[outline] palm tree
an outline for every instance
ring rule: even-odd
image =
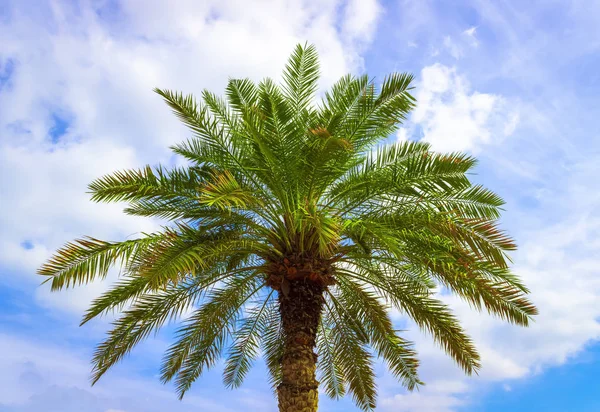
[[[284,71],[281,87],[268,78],[257,85],[248,79],[228,81],[225,99],[204,90],[201,102],[178,93],[156,89],[194,136],[171,149],[188,160],[190,166],[170,169],[159,167],[117,172],[94,181],[89,185],[94,202],[128,202],[127,214],[167,219],[172,223],[156,233],[145,233],[138,239],[112,243],[88,237],[66,244],[38,272],[49,277],[53,291],[104,278],[111,267],[120,264],[122,276],[115,286],[92,303],[81,324],[115,309],[121,313],[93,356],[93,383],[145,338],[170,320],[179,319],[182,323],[162,362],[161,381],[174,381],[181,397],[198,377],[225,355],[224,382],[228,387],[239,387],[258,354],[265,358],[281,412],[316,411],[319,381],[327,395],[336,399],[349,392],[360,409],[374,409],[376,398],[373,363],[379,357],[410,391],[422,383],[417,374],[418,362],[413,344],[400,336],[389,316],[390,308],[398,309],[428,333],[467,374],[475,373],[481,364],[476,348],[448,307],[434,296],[440,288],[454,293],[475,307],[519,325],[527,325],[537,309],[526,299],[527,289],[507,267],[507,253],[516,246],[497,226],[502,198],[467,179],[477,160],[463,153],[435,154],[425,142],[377,144],[394,132],[414,105],[410,74],[390,74],[378,89],[367,76],[343,76],[317,105],[314,101],[320,72],[314,46],[296,46]]]

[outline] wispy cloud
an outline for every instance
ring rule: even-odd
[[[431,143],[434,149],[440,151],[467,150],[478,153],[484,146],[491,144],[498,145],[507,137],[513,134],[518,125],[519,113],[515,104],[510,105],[500,94],[484,93],[472,90],[465,75],[459,73],[454,68],[437,63],[422,69],[415,97],[418,103],[410,118],[412,123],[401,129],[401,138],[409,127],[414,138],[418,138]]]
[[[571,361],[600,338],[600,308],[592,302],[600,300],[598,261],[600,255],[598,222],[594,212],[600,205],[600,197],[594,187],[592,165],[600,163],[600,146],[593,117],[596,97],[588,98],[590,88],[599,94],[600,83],[578,84],[578,75],[564,77],[570,70],[577,70],[582,60],[600,63],[600,49],[597,42],[588,43],[577,40],[586,33],[597,33],[597,28],[592,28],[582,8],[568,2],[561,7],[552,6],[518,7],[513,2],[495,3],[477,1],[470,4],[478,11],[477,25],[461,33],[465,40],[477,40],[477,48],[457,47],[455,27],[450,26],[444,38],[438,26],[436,35],[421,38],[430,47],[447,50],[449,55],[439,54],[432,56],[421,73],[417,95],[420,105],[399,138],[425,139],[441,150],[465,150],[477,153],[481,161],[479,171],[485,178],[473,177],[508,197],[506,228],[517,237],[520,246],[513,268],[532,290],[532,300],[539,306],[540,314],[529,329],[517,328],[475,313],[467,304],[451,297],[444,297],[453,306],[482,353],[483,369],[477,378],[466,379],[436,354],[425,337],[415,336],[424,361],[423,374],[428,383],[443,379],[469,383],[464,391],[444,391],[431,386],[418,394],[393,394],[392,385],[386,387],[385,405],[406,410],[471,410],[474,396],[496,381],[500,390],[507,391],[520,383],[512,380],[543,374],[546,368]],[[561,14],[561,26],[553,30],[542,17]],[[445,18],[432,8],[425,24],[434,25]]]
[[[93,390],[87,384],[91,343],[83,336],[79,345],[69,343],[83,334],[64,320],[79,312],[106,284],[54,296],[39,288],[35,268],[64,241],[86,234],[108,239],[120,239],[156,228],[157,222],[126,217],[119,206],[92,205],[84,191],[91,179],[118,169],[175,161],[166,148],[184,137],[186,133],[151,90],[155,85],[198,94],[205,87],[220,93],[228,76],[276,77],[295,42],[315,42],[322,56],[323,88],[348,71],[361,72],[365,67],[378,76],[392,68],[416,72],[418,107],[397,138],[426,139],[439,151],[464,150],[478,154],[480,176],[473,177],[507,197],[505,226],[521,245],[513,267],[531,289],[541,314],[529,329],[521,329],[473,312],[464,302],[446,296],[482,352],[484,367],[479,377],[467,378],[423,335],[410,325],[408,336],[416,341],[427,386],[417,393],[406,393],[386,371],[379,374],[380,410],[433,411],[472,409],[476,394],[491,386],[503,391],[517,387],[521,378],[544,373],[547,367],[564,364],[600,338],[600,276],[600,230],[597,167],[600,162],[600,142],[597,135],[599,81],[595,71],[600,63],[600,27],[594,17],[600,12],[599,2],[515,2],[465,1],[450,9],[441,1],[402,0],[392,5],[368,1],[266,2],[262,7],[246,7],[238,1],[176,1],[166,7],[164,1],[135,1],[119,2],[58,2],[10,1],[0,8],[0,175],[0,284],[20,298],[3,302],[11,315],[0,318],[13,331],[0,336],[0,409],[12,412],[47,410],[67,398],[76,411],[216,410],[215,398],[225,410],[264,409],[272,406],[271,394],[259,368],[255,385],[229,398],[215,373],[205,380],[210,397],[200,387],[183,404],[146,369],[123,372],[131,362]],[[23,331],[16,331],[18,320],[29,328],[49,322],[48,315],[59,324],[40,345]],[[139,405],[128,400],[132,392],[141,394]],[[105,325],[98,325],[91,334],[97,336]]]

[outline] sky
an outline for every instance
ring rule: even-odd
[[[0,412],[46,412],[275,411],[275,404],[262,360],[258,360],[242,388],[233,392],[223,387],[219,367],[200,378],[182,402],[171,385],[162,386],[157,377],[161,355],[168,345],[168,330],[145,342],[93,387],[89,386],[90,356],[110,324],[109,318],[78,327],[83,311],[114,279],[52,294],[34,270],[65,242],[84,235],[115,241],[155,229],[159,222],[123,215],[120,205],[91,204],[86,187],[91,180],[112,171],[152,164],[178,164],[167,147],[189,136],[151,88],[160,87],[198,94],[205,88],[220,93],[229,77],[278,77],[295,43],[315,43],[322,62],[321,92],[344,73],[368,73],[378,81],[391,71],[414,73],[417,107],[392,140],[425,140],[437,151],[467,151],[480,159],[473,179],[496,191],[507,201],[501,225],[516,239],[520,249],[513,255],[513,270],[524,279],[541,314],[527,330],[475,312],[458,299],[444,295],[481,351],[483,367],[478,376],[466,377],[427,336],[408,322],[405,335],[416,342],[425,386],[417,392],[407,393],[381,365],[377,366],[378,411],[600,411],[600,272],[600,127],[600,33],[598,0],[454,0],[318,0],[209,1],[97,0],[82,1],[0,0]],[[329,401],[323,393],[320,411],[355,411],[351,400]],[[396,323],[406,324],[401,314],[393,314]]]

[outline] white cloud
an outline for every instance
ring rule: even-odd
[[[503,132],[504,136],[508,136],[512,135],[515,131],[518,125],[520,120],[520,116],[518,112],[513,112],[509,114],[506,124],[504,125]]]
[[[91,204],[86,187],[91,180],[114,170],[159,163],[168,164],[174,162],[167,147],[189,135],[153,90],[155,86],[199,94],[204,87],[221,94],[228,77],[247,76],[257,80],[267,76],[278,78],[290,52],[297,43],[315,43],[320,54],[323,89],[345,73],[362,69],[363,63],[359,52],[371,41],[381,9],[376,1],[264,1],[247,8],[247,1],[182,1],[173,2],[132,0],[125,2],[54,2],[41,6],[36,2],[10,2],[10,19],[0,19],[0,62],[14,62],[14,70],[0,92],[0,190],[3,196],[0,205],[0,284],[23,289],[54,317],[53,310],[81,313],[91,300],[107,287],[106,281],[70,291],[50,294],[47,286],[37,288],[42,279],[34,274],[37,267],[55,250],[65,242],[85,234],[114,241],[156,229],[157,222],[123,216],[120,205]],[[42,345],[33,344],[29,338],[0,335],[0,370],[11,373],[0,373],[0,409],[7,412],[75,412],[191,410],[232,411],[223,405],[223,390],[204,398],[192,392],[180,403],[172,389],[162,387],[155,376],[148,380],[140,375],[119,375],[118,370],[91,389],[88,384],[89,358],[68,347],[53,347],[44,336]],[[248,407],[274,411],[276,405],[264,382],[260,393],[243,387],[229,403],[237,411]],[[58,139],[52,133],[57,116],[69,125]],[[91,325],[95,334],[106,325]],[[160,359],[160,353],[152,353],[154,360]]]
[[[467,37],[467,38],[469,42],[472,47],[478,47],[479,43],[479,42],[476,36],[477,28],[476,26],[472,26],[464,31],[463,32],[462,34]]]
[[[408,336],[417,342],[417,350],[422,360],[421,374],[427,385],[418,393],[399,393],[392,383],[385,380],[381,384],[384,394],[381,404],[391,410],[422,411],[455,410],[469,401],[469,394],[474,393],[483,385],[498,382],[503,390],[510,391],[522,379],[541,373],[548,367],[562,365],[580,354],[589,343],[600,341],[600,305],[600,278],[597,271],[600,266],[600,244],[596,241],[600,236],[600,220],[594,213],[600,201],[598,193],[590,195],[584,193],[589,181],[596,174],[591,170],[592,158],[581,163],[557,188],[549,189],[540,198],[541,205],[539,211],[554,209],[561,215],[569,217],[555,223],[531,218],[529,222],[524,222],[520,249],[515,258],[514,270],[532,291],[530,297],[541,313],[528,328],[513,326],[483,313],[477,313],[466,303],[453,296],[441,296],[453,309],[478,348],[482,357],[482,368],[478,377],[466,378],[458,368],[441,355],[441,351],[431,343],[431,337],[410,332]],[[439,386],[440,381],[447,383]]]
[[[184,412],[207,410],[222,412],[231,412],[235,411],[223,405],[221,399],[213,399],[192,394],[182,401],[178,400],[176,395],[153,379],[149,380],[135,375],[123,375],[112,373],[111,378],[100,382],[92,388],[89,384],[89,361],[80,353],[68,347],[58,347],[47,343],[35,344],[28,340],[20,337],[0,334],[0,349],[4,355],[0,358],[0,370],[12,372],[0,374],[0,410],[8,412],[37,412],[41,410],[51,412],[126,412],[134,411],[155,412],[167,410],[176,410]],[[249,399],[253,399],[252,394],[248,394]],[[135,399],[130,395],[136,393]]]
[[[461,47],[449,36],[445,36],[443,42],[444,47],[448,50],[449,54],[455,59],[460,59],[463,55],[463,51]]]
[[[442,44],[447,53],[456,60],[459,60],[464,57],[469,53],[469,48],[474,49],[480,45],[476,35],[477,27],[471,27],[454,36],[446,35],[443,37]]]
[[[37,267],[57,248],[67,241],[88,234],[100,238],[117,239],[157,229],[157,224],[151,220],[124,216],[119,205],[92,204],[87,193],[87,183],[109,171],[122,169],[137,164],[133,148],[94,140],[86,143],[75,143],[67,147],[60,146],[51,151],[45,146],[36,147],[4,146],[0,152],[0,171],[5,177],[12,174],[15,178],[2,182],[2,192],[7,200],[1,204],[0,225],[3,229],[0,239],[0,261],[5,272],[22,274],[22,276],[7,276],[1,281],[14,287],[31,289],[45,280],[35,274]],[[50,293],[48,285],[36,288],[35,295],[44,306],[56,307],[81,313],[93,299],[108,287],[108,282],[98,282],[85,287],[58,293]],[[23,248],[24,241],[28,243],[30,248]]]
[[[400,394],[390,398],[386,398],[381,401],[381,409],[386,411],[421,412],[450,412],[461,406],[465,406],[466,402],[450,394],[434,394],[423,391],[424,392],[415,392],[407,394]]]
[[[255,7],[245,7],[242,1],[181,1],[167,5],[162,1],[133,1],[115,4],[108,2],[76,4],[55,2],[35,13],[30,12],[25,3],[12,3],[13,18],[0,22],[0,36],[3,40],[0,61],[14,61],[13,73],[0,94],[0,128],[3,138],[0,147],[1,192],[7,201],[0,202],[0,263],[4,269],[25,275],[27,288],[42,281],[33,274],[41,262],[66,241],[85,235],[114,240],[156,229],[156,222],[124,216],[119,205],[97,205],[90,202],[85,188],[92,179],[119,169],[173,161],[168,146],[189,135],[151,88],[158,86],[197,94],[206,87],[220,94],[229,76],[248,76],[257,80],[266,76],[278,77],[289,54],[298,42],[314,42],[320,53],[323,88],[343,74],[363,66],[358,50],[370,42],[381,9],[376,1],[342,3],[338,0],[297,2],[289,1],[266,1]],[[48,296],[45,290],[37,294],[43,303],[79,310],[87,299],[107,287],[94,285],[84,293],[82,288],[71,295]],[[54,115],[68,122],[68,127],[55,145],[51,131],[55,122]],[[14,286],[21,283],[20,277],[2,278]],[[345,11],[342,18],[337,11],[342,5]]]
[[[408,140],[408,129],[404,127],[400,127],[397,132],[397,139],[399,142],[403,142]]]
[[[344,10],[343,31],[348,34],[353,38],[363,42],[367,42],[371,40],[374,34],[376,27],[377,20],[382,10],[381,6],[377,0],[349,0],[346,5]]]
[[[40,280],[32,274],[42,260],[63,242],[84,234],[116,239],[154,227],[154,222],[123,217],[118,206],[91,205],[84,190],[92,178],[116,169],[172,160],[166,147],[187,134],[151,90],[155,85],[197,93],[205,86],[220,93],[228,76],[276,77],[295,42],[315,41],[323,61],[323,87],[345,72],[363,67],[359,52],[375,31],[382,9],[376,3],[352,1],[341,7],[343,20],[337,14],[341,1],[265,2],[249,9],[241,2],[181,0],[165,6],[165,2],[140,0],[119,3],[120,10],[100,9],[101,1],[77,8],[56,1],[50,11],[21,5],[11,20],[0,21],[0,61],[14,60],[15,72],[0,93],[0,164],[2,201],[0,205],[0,263],[5,275],[1,282],[23,283],[28,290]],[[534,82],[545,86],[541,99],[566,94],[562,109],[560,105],[549,111],[542,105],[530,112],[502,95],[472,90],[463,71],[436,63],[425,68],[417,89],[418,107],[412,119],[436,150],[465,150],[492,155],[504,174],[511,167],[526,179],[542,179],[550,168],[561,178],[530,190],[541,206],[522,215],[520,245],[514,269],[532,290],[532,300],[540,307],[540,315],[529,329],[518,328],[477,313],[463,303],[447,297],[482,352],[483,368],[480,377],[468,379],[426,338],[412,330],[423,365],[422,374],[428,385],[417,393],[406,394],[388,373],[379,378],[382,410],[441,411],[463,407],[481,384],[497,382],[506,390],[519,384],[515,381],[568,361],[600,336],[600,283],[598,273],[600,250],[600,222],[596,216],[600,198],[597,189],[597,146],[585,135],[585,163],[579,158],[534,165],[529,158],[534,152],[518,153],[524,140],[515,143],[516,150],[499,158],[494,150],[510,136],[518,136],[523,124],[534,126],[541,143],[527,146],[539,151],[573,150],[571,134],[585,128],[577,115],[586,109],[552,75],[552,66],[536,60],[539,43],[521,41],[515,21],[505,16],[491,2],[478,2],[486,22],[508,30],[508,52],[498,51],[499,70],[487,75],[487,79],[504,76],[529,90]],[[91,401],[99,411],[201,410],[207,408],[206,400],[188,397],[185,404],[174,401],[173,392],[138,376],[114,376],[93,390],[87,386],[89,368],[87,356],[2,335],[0,339],[0,370],[11,371],[0,376],[0,408],[11,412],[64,411],[57,398],[73,400],[73,410],[88,410]],[[419,47],[442,59],[444,50],[462,63],[479,35],[474,27],[462,32],[439,26],[427,1],[404,1],[402,28],[415,28],[404,39],[419,39]],[[77,295],[37,293],[39,303],[78,312],[103,285],[77,291]],[[57,146],[49,144],[54,112],[70,120],[69,128]],[[146,404],[129,406],[114,397],[114,390],[120,394],[139,393]],[[570,36],[564,36],[562,47],[555,47],[565,65],[568,57],[583,54],[581,48],[564,48]],[[598,26],[584,7],[578,13],[589,20],[578,38],[589,39],[589,30]],[[399,140],[412,137],[417,130],[409,124],[398,133]],[[570,141],[552,140],[557,134],[568,135]],[[445,43],[439,45],[444,33],[453,33]],[[515,187],[515,197],[530,189]],[[245,405],[256,405],[256,399],[249,398]]]
[[[434,149],[439,151],[468,150],[476,152],[483,146],[494,143],[499,143],[498,139],[513,134],[518,125],[520,115],[515,107],[509,108],[505,99],[499,95],[472,91],[467,79],[453,68],[437,63],[426,67],[421,72],[421,78],[416,92],[417,106],[410,119],[414,126],[418,125],[421,129],[423,139],[431,143]]]
[[[464,34],[471,37],[474,37],[476,33],[477,28],[478,27],[474,26],[467,29],[462,33]]]
[[[513,173],[519,178],[509,180],[511,203],[507,208],[516,215],[511,232],[520,234],[517,238],[520,248],[515,257],[514,270],[532,291],[531,298],[541,312],[529,328],[516,327],[484,314],[478,314],[468,305],[452,297],[443,297],[454,309],[482,354],[482,369],[478,377],[465,378],[458,368],[445,360],[427,336],[407,334],[417,342],[417,350],[422,360],[421,376],[428,384],[420,392],[407,394],[383,379],[381,408],[412,411],[431,410],[454,410],[463,408],[482,387],[493,385],[505,391],[514,389],[521,380],[544,372],[548,367],[562,365],[574,359],[589,345],[600,342],[600,282],[597,269],[600,265],[600,223],[596,211],[600,205],[594,169],[600,161],[597,142],[592,143],[585,132],[583,138],[570,130],[585,131],[586,126],[579,124],[564,125],[564,119],[585,119],[579,115],[587,110],[573,101],[571,115],[560,113],[555,108],[527,105],[501,95],[474,89],[467,80],[466,73],[438,63],[424,68],[416,90],[417,108],[410,121],[398,134],[398,140],[423,137],[439,151],[466,150],[482,155],[487,173],[497,174],[500,179]],[[450,392],[431,384],[439,380],[450,381],[465,385],[465,391]],[[535,203],[520,211],[520,200],[535,197]],[[514,71],[517,78],[524,71],[529,78],[528,63]],[[570,139],[563,139],[566,132]]]

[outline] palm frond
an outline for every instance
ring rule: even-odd
[[[80,326],[88,322],[94,318],[111,310],[122,308],[130,301],[136,298],[146,292],[150,289],[149,282],[149,278],[145,277],[134,276],[120,281],[110,290],[104,293],[99,297],[93,301],[82,320]]]
[[[341,275],[371,285],[386,299],[395,307],[408,315],[417,325],[431,334],[436,342],[450,355],[465,372],[469,374],[477,371],[480,366],[480,358],[471,340],[466,334],[449,308],[440,301],[414,289],[411,284],[404,284],[394,280],[372,267],[362,268],[358,267],[353,270],[349,268],[337,268]]]
[[[303,110],[307,109],[317,89],[319,76],[319,66],[317,52],[314,46],[305,46],[297,45],[290,58],[284,70],[283,75],[284,82],[283,89],[289,105],[292,107],[295,113],[299,113]]]
[[[169,170],[159,167],[153,170],[149,165],[144,168],[137,170],[127,170],[114,173],[95,180],[88,186],[92,194],[92,200],[98,202],[138,201],[136,200],[158,198],[162,199],[181,198],[196,198],[198,185],[209,177],[211,170],[205,166],[201,167],[179,168]]]
[[[281,382],[281,360],[283,356],[284,343],[283,330],[279,313],[279,309],[277,305],[272,305],[267,308],[266,318],[267,316],[266,326],[262,332],[261,339],[261,349],[266,362],[270,383],[274,391]]]
[[[120,262],[125,262],[132,257],[162,241],[169,236],[168,232],[152,234],[142,238],[120,242],[109,242],[89,237],[68,243],[56,252],[54,256],[38,269],[38,274],[49,277],[52,290],[58,290],[67,287],[88,283],[98,278],[105,278],[110,268]]]
[[[375,408],[376,400],[376,387],[373,370],[373,358],[367,349],[363,334],[362,326],[357,325],[359,320],[351,321],[343,312],[343,308],[337,303],[333,304],[334,299],[333,295],[329,294],[330,303],[325,305],[325,311],[326,323],[332,323],[331,334],[333,343],[332,347],[334,351],[333,358],[337,360],[340,370],[340,374],[346,378],[348,389],[358,407],[366,411]]]
[[[319,374],[319,380],[324,386],[325,392],[331,399],[338,399],[344,396],[346,392],[346,379],[342,372],[339,356],[332,334],[332,326],[325,323],[321,318],[321,323],[317,338],[317,348],[319,359],[317,366]]]
[[[247,316],[240,321],[241,325],[237,327],[233,335],[233,343],[230,348],[224,371],[224,382],[227,387],[239,387],[242,383],[251,366],[251,362],[257,357],[259,348],[260,338],[264,332],[269,320],[269,306],[273,306],[274,302],[271,298],[274,292],[272,289],[261,304],[248,310]]]
[[[138,297],[132,307],[124,311],[122,316],[113,323],[113,328],[108,334],[108,338],[97,347],[92,360],[94,367],[92,373],[92,383],[96,383],[105,372],[124,357],[139,343],[151,333],[159,328],[170,318],[176,318],[193,305],[202,292],[201,283],[201,277],[194,280],[171,288],[166,291],[142,295]]]
[[[393,374],[400,379],[409,390],[413,390],[419,385],[423,384],[419,379],[417,371],[419,363],[416,357],[416,353],[413,348],[413,344],[399,337],[393,327],[386,309],[378,299],[376,293],[368,290],[364,287],[348,279],[340,278],[339,285],[342,303],[355,319],[359,320],[366,328],[371,339],[370,344],[376,350],[377,354],[385,360]]]
[[[263,284],[257,284],[256,273],[251,271],[244,277],[237,277],[225,283],[224,287],[220,288],[213,292],[206,303],[186,320],[184,325],[177,332],[178,337],[176,342],[168,349],[161,368],[161,381],[167,382],[174,378],[180,397],[184,395],[199,375],[206,369],[211,367],[220,358],[223,347],[231,333],[233,325],[236,321],[242,307],[250,298],[262,288]]]

